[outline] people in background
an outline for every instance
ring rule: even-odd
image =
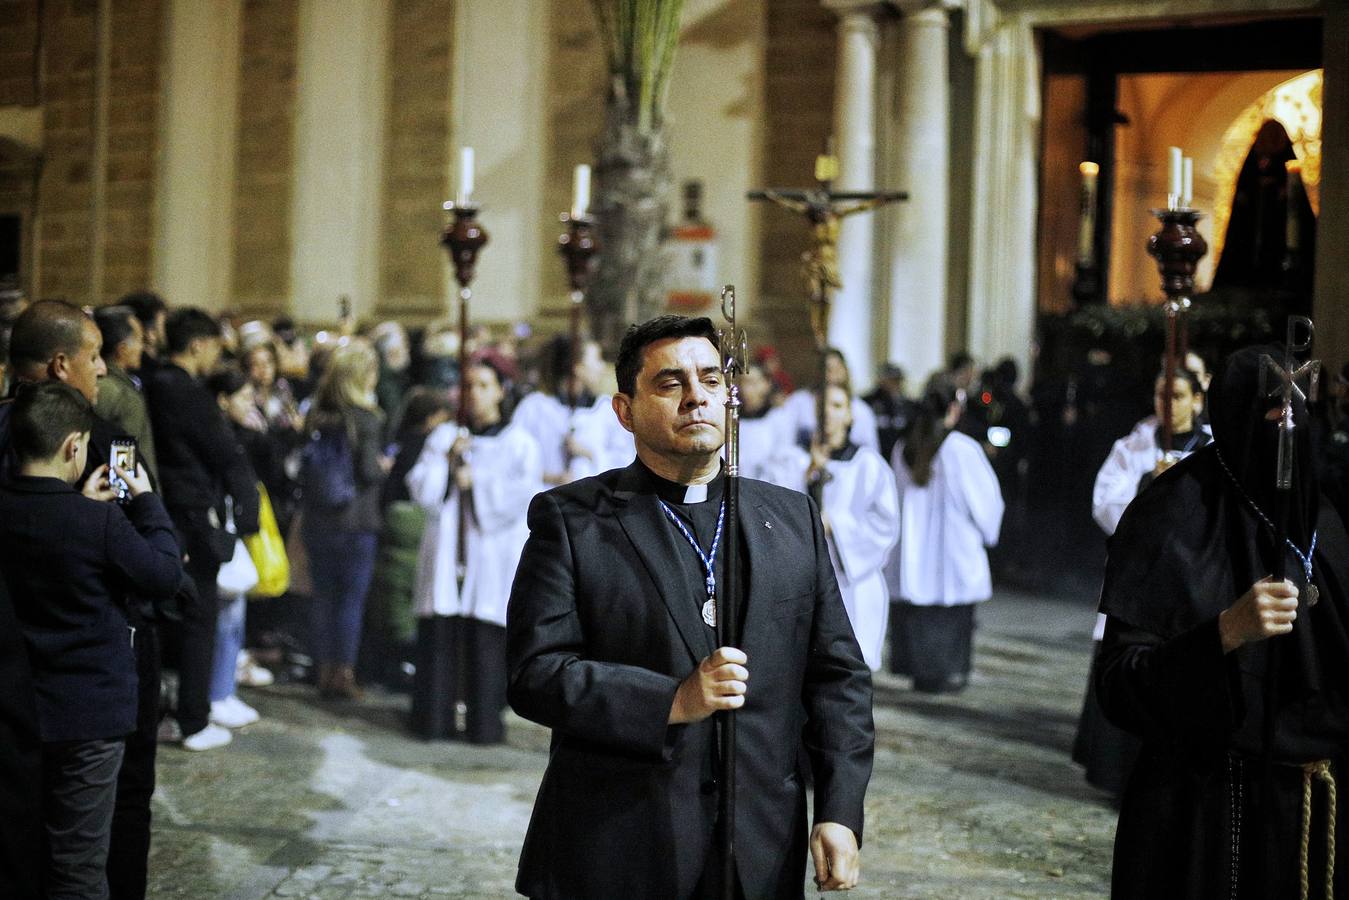
[[[874,450],[854,444],[849,437],[852,424],[852,399],[841,385],[826,388],[823,440],[814,442],[808,454],[798,448],[788,464],[796,480],[793,484],[782,478],[776,482],[820,497],[820,511],[832,563],[848,616],[868,667],[880,671],[889,615],[889,599],[884,569],[900,532],[899,505],[894,476],[888,464]]]
[[[992,589],[987,550],[998,541],[1004,502],[993,470],[979,442],[954,429],[962,411],[954,382],[938,376],[926,389],[908,439],[896,446],[891,459],[900,497],[901,530],[899,547],[887,569],[892,605],[892,670],[912,676],[914,689],[921,692],[960,691],[966,686],[971,671],[975,605],[991,598]]]
[[[379,372],[377,354],[364,339],[350,339],[330,353],[304,423],[310,435],[302,476],[303,508],[301,527],[312,580],[311,651],[318,667],[317,686],[321,698],[356,700],[362,695],[354,677],[366,599],[373,575],[380,524],[380,498],[382,483],[394,460],[383,453],[383,417],[374,394]]]
[[[178,533],[194,589],[183,594],[180,619],[167,629],[166,656],[176,662],[179,675],[177,714],[184,749],[203,752],[229,743],[230,731],[210,722],[210,686],[218,612],[217,576],[221,565],[231,557],[237,536],[227,533],[225,501],[229,498],[238,536],[257,533],[259,503],[256,478],[243,447],[236,440],[220,408],[203,381],[214,370],[222,352],[217,321],[197,308],[176,309],[166,318],[164,356],[147,375],[146,386],[164,496]]]
[[[817,413],[818,393],[812,390],[800,389],[789,395],[783,407],[792,427],[796,442],[804,447],[808,446],[817,426]],[[852,413],[853,423],[849,438],[852,442],[879,452],[879,436],[875,415],[871,408],[859,398],[852,397]],[[824,384],[828,386],[841,386],[852,396],[852,382],[847,363],[841,351],[835,348],[828,348],[824,353]]]
[[[129,306],[109,306],[95,310],[94,319],[102,336],[102,353],[107,373],[100,385],[99,398],[94,408],[99,416],[121,432],[134,438],[137,443],[138,458],[144,464],[153,484],[157,481],[156,452],[142,382],[137,373],[141,370],[144,344],[144,327]]]
[[[210,722],[231,729],[241,728],[259,721],[260,713],[236,695],[236,677],[240,655],[243,651],[247,605],[246,595],[238,593],[226,595],[222,590],[210,682]],[[207,378],[207,387],[215,398],[235,437],[248,455],[255,474],[265,481],[262,473],[279,467],[266,431],[266,424],[256,407],[253,384],[236,367],[225,367]]]
[[[1171,445],[1164,448],[1162,422],[1167,384],[1164,372],[1157,376],[1154,391],[1154,414],[1141,420],[1131,433],[1117,440],[1097,475],[1093,495],[1093,516],[1107,536],[1113,535],[1127,507],[1155,478],[1211,440],[1207,427],[1199,423],[1205,404],[1204,386],[1198,373],[1186,368],[1178,370],[1171,384]],[[1073,759],[1085,768],[1086,781],[1114,795],[1120,795],[1141,747],[1137,738],[1106,720],[1089,678],[1073,750]],[[1093,635],[1093,668],[1098,657],[1107,617],[1099,613]]]
[[[863,400],[873,411],[877,424],[879,444],[878,449],[882,457],[888,460],[895,444],[906,434],[914,414],[914,403],[906,394],[906,374],[901,366],[888,362],[879,366],[876,385],[871,392],[863,396]]]
[[[513,575],[528,534],[526,514],[530,500],[543,486],[541,451],[531,433],[504,414],[502,374],[484,359],[477,359],[467,370],[465,398],[468,423],[466,433],[455,423],[442,423],[432,431],[406,481],[411,495],[429,514],[420,549],[415,592],[419,622],[417,676],[413,713],[415,730],[425,738],[458,737],[454,708],[461,700],[467,709],[462,737],[473,744],[501,743],[505,733],[501,717],[506,701],[506,609]]]

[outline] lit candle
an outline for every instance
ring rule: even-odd
[[[1193,159],[1189,157],[1184,157],[1182,164],[1182,183],[1180,205],[1183,208],[1190,208],[1193,200]]]
[[[572,219],[577,220],[585,218],[590,205],[591,191],[591,167],[587,164],[579,164],[574,169],[572,206],[570,215]]]
[[[1094,261],[1095,220],[1097,184],[1099,173],[1099,166],[1096,162],[1085,161],[1080,164],[1079,168],[1082,178],[1079,238],[1078,242],[1077,261],[1082,268],[1090,268]]]
[[[466,146],[461,148],[457,194],[455,204],[460,207],[468,207],[471,203],[471,199],[474,188],[474,151],[472,147]]]
[[[1298,201],[1303,188],[1301,177],[1301,164],[1299,160],[1293,159],[1285,163],[1287,176],[1286,225],[1286,247],[1290,252],[1299,249],[1300,237],[1300,225],[1298,213],[1299,207]]]
[[[1168,150],[1169,157],[1168,176],[1168,208],[1175,209],[1179,201],[1182,190],[1182,166],[1183,154],[1179,147],[1172,146]]]

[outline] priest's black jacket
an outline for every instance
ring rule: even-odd
[[[661,491],[674,488],[638,462],[537,495],[528,512],[530,535],[516,574],[507,617],[510,703],[519,714],[553,729],[551,752],[520,859],[516,890],[532,898],[687,898],[695,891],[712,847],[717,804],[715,719],[684,725],[666,724],[677,686],[715,648],[714,632],[701,621],[699,607],[705,595],[693,552],[667,520],[660,506]],[[871,682],[839,594],[818,512],[806,495],[744,478],[740,488],[743,555],[747,564],[742,643],[749,673],[745,706],[737,713],[736,861],[746,900],[802,897],[807,857],[806,788],[797,757],[804,743],[814,775],[814,820],[842,823],[862,837],[864,795],[871,771],[874,739]]]

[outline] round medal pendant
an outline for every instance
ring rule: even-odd
[[[701,616],[705,624],[709,627],[715,628],[717,623],[717,618],[715,598],[709,597],[701,609]]]
[[[1313,607],[1319,602],[1319,590],[1315,584],[1308,583],[1305,594],[1307,600],[1308,608]]]

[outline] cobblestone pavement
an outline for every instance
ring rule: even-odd
[[[150,896],[183,898],[510,897],[520,844],[546,758],[547,730],[510,716],[508,745],[494,749],[422,742],[406,736],[404,697],[375,695],[359,704],[322,704],[303,686],[282,686],[245,693],[264,718],[238,734],[230,747],[197,755],[167,746],[161,750]],[[964,694],[939,697],[914,695],[900,678],[878,675],[875,710],[878,730],[876,766],[868,797],[862,885],[851,895],[860,898],[1060,898],[1107,895],[1115,814],[1068,759],[1089,655],[1092,611],[1084,606],[1005,594],[980,609],[975,678]]]

